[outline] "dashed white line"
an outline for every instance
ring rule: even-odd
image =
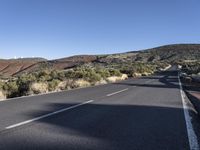
[[[112,96],[119,93],[123,92],[128,90],[128,88],[125,89],[112,93],[106,95],[107,97]]]
[[[199,150],[199,147],[197,137],[194,131],[191,120],[192,119],[190,115],[189,114],[189,109],[187,105],[187,102],[185,98],[186,96],[184,92],[182,87],[182,83],[181,83],[179,75],[178,74],[178,79],[179,83],[181,96],[183,107],[184,113],[186,124],[188,137],[190,149],[193,150]]]
[[[9,126],[4,129],[10,129],[24,125],[38,120],[51,116],[65,111],[76,108],[83,105],[90,103],[91,103],[95,100],[90,100],[85,102],[69,107],[56,111],[55,111],[51,113],[46,114],[32,119],[25,121],[12,125]]]

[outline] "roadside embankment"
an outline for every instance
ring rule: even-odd
[[[103,84],[112,83],[128,79],[128,76],[125,74],[119,74],[121,75],[116,76],[118,75],[110,76],[105,78],[101,78],[97,80],[88,81],[90,80],[84,78],[72,79],[66,79],[62,81],[60,80],[54,80],[50,82],[44,81],[36,82],[36,81],[25,85],[24,83],[23,87],[21,87],[19,85],[18,90],[15,83],[15,82],[11,84],[6,85],[4,89],[8,88],[7,89],[6,91],[0,90],[0,99],[1,101],[10,98],[16,97],[33,95],[42,94],[54,92],[58,92],[60,91],[74,89],[87,87],[99,85]]]

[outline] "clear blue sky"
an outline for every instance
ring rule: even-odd
[[[123,52],[131,50],[135,50],[173,43],[200,43],[200,0],[0,0],[0,58],[11,58],[15,56],[19,57],[38,56],[49,58],[49,59],[70,56],[76,54],[97,54]]]

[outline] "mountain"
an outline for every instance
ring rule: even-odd
[[[146,62],[144,63],[153,62],[166,62],[171,63],[183,61],[187,61],[200,60],[200,44],[175,44],[173,45],[167,45],[149,49],[137,51],[132,51],[125,53],[109,55],[102,56],[98,61],[102,63],[117,63],[136,62]]]
[[[143,62],[147,63],[156,62],[164,62],[173,63],[178,61],[182,61],[199,60],[200,62],[200,44],[175,44],[173,45],[167,45],[159,47],[144,50],[136,51],[132,51],[124,53],[117,54],[103,55],[80,55],[52,60],[48,60],[41,58],[33,58],[15,59],[5,60],[1,59],[0,62],[0,75],[5,77],[9,76],[13,76],[20,75],[20,74],[33,72],[40,71],[46,69],[56,69],[60,70],[72,68],[76,66],[77,66],[88,63],[100,64],[102,65],[107,64],[118,63],[118,64],[122,63]]]
[[[4,77],[11,76],[29,68],[31,68],[31,67],[39,62],[46,61],[46,59],[42,58],[21,58],[17,59],[0,59],[0,75]]]
[[[44,69],[57,69],[59,70],[71,68],[78,65],[95,61],[97,58],[97,56],[87,55],[78,55],[76,56],[75,56],[64,58],[53,60],[48,60],[41,58],[31,58],[15,59],[11,59],[7,60],[3,59],[0,60],[0,76],[5,77],[20,75],[20,74],[33,72],[40,71]]]
[[[150,62],[161,61],[165,61],[170,62],[188,60],[200,60],[200,44],[176,44],[172,45],[167,45],[150,49],[144,50],[139,53],[136,60],[146,61]],[[132,53],[131,51],[130,53]]]

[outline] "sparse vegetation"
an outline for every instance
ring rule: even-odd
[[[165,62],[148,63],[138,62],[134,62],[132,63],[130,62],[126,63],[116,63],[107,65],[107,67],[112,68],[114,68],[120,71],[121,73],[126,74],[130,77],[145,76],[150,75],[156,72],[164,70],[165,68],[169,66],[169,64]]]
[[[81,87],[85,87],[102,83],[105,83],[107,78],[114,76],[122,76],[122,74],[119,70],[112,68],[113,69],[102,67],[87,67],[83,65],[69,70],[45,70],[28,74],[24,74],[15,78],[10,78],[8,81],[4,82],[0,82],[0,88],[1,94],[5,93],[6,97],[9,98],[28,95],[35,94],[45,93],[53,91],[57,91],[76,88]]]
[[[182,69],[185,73],[190,74],[199,74],[200,72],[200,62],[185,62],[180,65],[182,65]]]
[[[200,62],[198,62],[200,57],[199,53],[200,45],[196,44],[184,45],[169,45],[151,49],[143,51],[131,52],[118,54],[108,55],[100,55],[96,56],[88,55],[76,56],[50,61],[42,59],[36,60],[29,59],[15,60],[1,60],[2,64],[1,68],[5,68],[13,71],[7,73],[0,72],[0,78],[2,79],[0,83],[0,87],[1,95],[5,95],[7,98],[54,91],[57,91],[71,89],[79,87],[84,87],[92,85],[103,84],[110,82],[114,82],[126,79],[128,74],[128,77],[134,77],[145,76],[150,75],[158,71],[161,71],[168,66],[175,63],[183,65],[183,70],[188,74],[199,74],[200,70]],[[191,54],[185,57],[185,51],[189,50]],[[15,66],[13,70],[9,68]]]
[[[200,44],[176,44],[172,45],[168,45],[154,48],[140,51],[133,51],[125,53],[108,55],[85,55],[75,56],[53,60],[47,60],[39,58],[26,59],[6,60],[0,59],[0,70],[4,69],[0,73],[0,78],[6,78],[15,76],[19,76],[25,73],[30,73],[39,72],[42,70],[63,70],[73,68],[89,63],[105,65],[122,64],[126,66],[127,64],[142,63],[146,63],[150,64],[155,63],[173,63],[181,61],[192,62],[200,60]],[[45,75],[44,71],[41,75],[41,81]],[[63,76],[61,72],[60,78],[62,79]]]
[[[16,81],[8,81],[10,82],[6,82],[3,86],[3,90],[6,91],[6,95],[8,98],[20,96],[18,90],[18,86]]]
[[[55,91],[57,87],[60,82],[61,81],[57,79],[53,79],[53,80],[48,82],[48,90],[51,91]]]
[[[129,78],[130,77],[146,76],[151,74],[158,70],[167,66],[167,63],[153,63],[131,62],[130,61],[126,63],[121,63],[117,62],[113,63],[101,63],[99,62],[82,64],[72,68],[73,69],[62,70],[44,69],[41,71],[30,73],[25,73],[21,75],[11,78],[5,82],[0,82],[0,89],[1,93],[5,93],[5,96],[8,98],[14,97],[34,94],[45,93],[55,91],[66,90],[81,87],[85,87],[93,85],[103,84],[111,82],[114,82],[126,79],[128,74]],[[125,58],[130,55],[122,56],[124,55],[117,55],[115,56],[109,56],[109,58],[115,57],[116,59],[120,59],[121,57]]]

